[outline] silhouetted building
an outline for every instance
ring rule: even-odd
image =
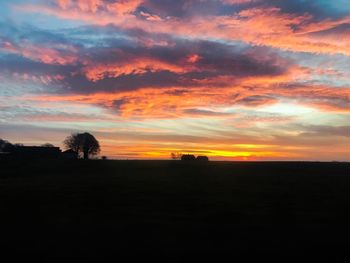
[[[184,161],[192,161],[196,160],[195,156],[191,154],[185,154],[181,156],[181,160]]]
[[[59,147],[52,147],[32,146],[15,146],[10,153],[10,155],[16,158],[23,158],[27,159],[36,158],[44,159],[53,158],[59,158],[61,153],[61,151]]]
[[[206,156],[197,156],[196,160],[198,161],[207,162],[209,161],[209,158]]]
[[[71,149],[69,149],[63,152],[62,153],[62,157],[65,159],[78,159],[78,153],[75,151]]]

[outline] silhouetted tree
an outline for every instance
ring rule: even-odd
[[[174,160],[180,160],[182,155],[181,153],[177,152],[172,152],[171,154],[171,158]]]
[[[89,133],[77,133],[69,136],[65,139],[64,144],[65,145],[67,149],[71,149],[79,153],[82,153],[84,159],[89,159],[89,157],[93,155],[97,155],[100,151],[100,147],[99,143],[94,136]]]
[[[42,147],[55,147],[53,144],[49,143],[45,143],[40,146]]]

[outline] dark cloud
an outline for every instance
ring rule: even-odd
[[[263,105],[276,103],[278,100],[275,98],[268,96],[254,95],[256,96],[249,96],[237,101],[238,104],[240,104],[248,106],[252,106],[254,107]]]
[[[248,8],[261,7],[276,7],[281,8],[282,12],[291,14],[302,15],[306,13],[311,14],[317,20],[331,17],[334,18],[338,18],[348,14],[346,8],[345,10],[338,6],[337,5],[336,1],[322,0],[313,1],[297,0],[267,0],[247,1],[240,4],[233,4],[233,2],[221,0],[180,0],[176,1],[170,0],[147,0],[141,5],[139,9],[150,13],[154,13],[162,16],[163,17],[172,16],[184,18],[189,18],[193,16],[204,15],[229,15]]]
[[[53,65],[49,65],[41,62],[35,61],[16,55],[5,55],[0,57],[0,73],[5,74],[13,75],[14,74],[18,74],[22,75],[27,74],[30,76],[48,76],[46,75],[54,76],[58,75],[67,76],[67,77],[71,76],[71,72],[77,68],[73,66]],[[65,82],[63,78],[60,84],[62,84]]]
[[[335,3],[336,1],[332,4],[333,1],[323,0],[312,1],[298,0],[262,0],[256,2],[256,6],[272,6],[281,8],[282,12],[286,13],[299,15],[303,15],[307,13],[312,15],[316,19],[323,19],[332,17],[334,18],[338,18],[346,15],[346,12],[340,8],[334,8]]]
[[[216,0],[179,0],[175,1],[171,0],[146,0],[142,5],[140,9],[151,13],[155,13],[163,17],[174,16],[183,18],[201,15],[221,15],[227,13],[227,11],[233,12],[235,10],[224,4],[223,5],[222,1]]]
[[[305,126],[303,127],[306,131],[302,133],[302,136],[306,136],[317,137],[321,136],[322,137],[331,136],[335,136],[350,137],[350,126],[335,126],[317,125],[308,125],[310,126]]]
[[[144,3],[140,9],[146,11],[150,12],[154,12],[163,17],[172,16],[183,16],[185,11],[185,6],[188,5],[189,1],[185,0],[171,1],[173,0],[149,0],[145,3]]]
[[[174,73],[165,71],[159,72],[149,72],[144,74],[136,75],[128,74],[130,75],[123,75],[116,78],[105,78],[96,82],[92,82],[87,80],[84,76],[80,76],[71,77],[66,80],[69,85],[69,89],[67,89],[67,92],[80,93],[92,93],[104,91],[124,91],[133,90],[145,87],[154,87],[158,88],[176,86],[181,85],[185,85],[185,83],[182,83],[179,75]]]
[[[346,37],[350,35],[350,23],[346,23],[339,25],[326,30],[319,31],[312,33],[309,34],[312,36],[320,37],[324,36],[337,37],[341,38]]]

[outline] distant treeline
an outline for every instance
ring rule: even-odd
[[[171,158],[174,160],[191,161],[209,161],[209,158],[207,156],[201,155],[196,156],[192,154],[184,154],[176,152],[177,153],[171,153]]]

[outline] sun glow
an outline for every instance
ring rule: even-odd
[[[297,116],[311,113],[316,112],[316,110],[312,108],[302,105],[288,102],[284,103],[280,102],[282,103],[278,103],[264,107],[260,108],[258,111],[283,115],[297,115]]]

